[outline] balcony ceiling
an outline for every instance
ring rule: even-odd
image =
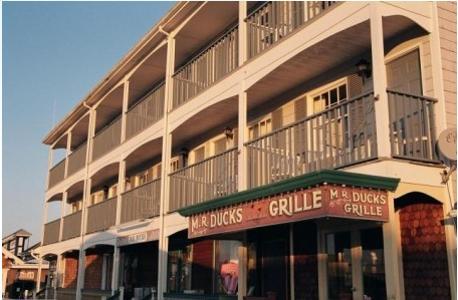
[[[119,86],[119,87],[112,91],[100,104],[96,109],[96,132],[103,127],[117,116],[121,114],[122,110],[123,94],[123,86]]]
[[[70,203],[82,199],[84,186],[84,181],[79,181],[67,189],[67,201]]]
[[[251,87],[248,92],[248,107],[252,108],[278,97],[284,93],[300,86],[306,86],[312,81],[328,71],[339,67],[349,63],[354,66],[353,62],[359,60],[363,54],[367,54],[370,50],[371,41],[370,36],[370,24],[368,20],[338,33],[308,48],[280,66]],[[387,40],[391,39],[399,33],[415,29],[415,23],[404,17],[398,16],[384,18],[383,23],[384,38]],[[321,83],[326,82],[326,78],[322,78]],[[334,77],[327,80],[332,81]]]
[[[71,145],[72,149],[73,149],[80,145],[87,140],[87,137],[89,125],[89,115],[87,115],[79,121],[72,130]]]
[[[160,161],[161,157],[160,157],[162,150],[162,138],[159,138],[146,143],[130,154],[126,159],[126,170],[130,170],[151,161],[158,160]]]
[[[149,91],[158,83],[163,81],[165,77],[166,61],[167,51],[167,47],[168,46],[164,45],[143,62],[143,63],[132,75],[129,80],[129,104],[134,103],[140,99],[144,95]]]
[[[180,147],[186,144],[199,144],[200,140],[204,141],[206,137],[205,134],[213,135],[213,131],[216,133],[222,133],[225,127],[232,125],[237,118],[238,114],[238,102],[237,97],[232,97],[207,108],[193,116],[173,131],[172,135],[173,147]]]
[[[183,65],[188,58],[204,47],[232,24],[238,20],[238,2],[234,1],[213,1],[205,4],[187,24],[183,28],[178,34],[176,38],[176,43],[175,66],[179,67],[179,66]]]
[[[91,180],[92,178],[91,187],[98,187],[109,183],[113,183],[117,181],[119,169],[119,163],[113,163],[101,169],[94,174],[92,175]]]

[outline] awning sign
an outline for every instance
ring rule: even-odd
[[[378,221],[388,221],[388,193],[385,191],[361,188],[324,184],[313,188],[304,189],[238,204],[190,216],[189,223],[188,237],[192,238],[253,228],[316,218],[332,217]]]
[[[159,236],[159,230],[148,230],[150,231],[146,231],[126,236],[119,237],[117,243],[118,246],[124,246],[134,244],[147,242],[155,240],[158,240]]]

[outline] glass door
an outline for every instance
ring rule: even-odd
[[[326,264],[327,296],[329,300],[350,300],[354,299],[373,300],[386,300],[386,294],[383,241],[382,227],[372,227],[350,230],[346,231],[328,232],[324,234],[325,250],[327,255]]]

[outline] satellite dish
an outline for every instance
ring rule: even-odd
[[[448,160],[454,162],[456,162],[457,158],[457,132],[456,128],[449,128],[451,129],[446,129],[441,132],[438,139],[437,144],[440,154]]]

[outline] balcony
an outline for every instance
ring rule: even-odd
[[[60,227],[60,218],[58,219],[50,222],[46,224],[45,223],[44,230],[43,245],[47,245],[55,243],[59,241]]]
[[[163,117],[164,108],[165,90],[165,85],[166,84],[162,83],[157,87],[150,93],[144,98],[139,101],[132,107],[128,110],[126,117],[126,140],[136,135],[151,125],[159,120]]]
[[[86,232],[87,234],[108,229],[116,223],[116,217],[117,197],[113,197],[88,207],[87,214],[87,228]]]
[[[93,141],[93,148],[92,161],[94,161],[110,151],[120,145],[121,139],[121,117],[118,117],[94,136]]]
[[[430,162],[438,162],[435,151],[434,118],[433,120],[434,113],[433,108],[437,100],[429,97],[388,90],[388,94],[390,121],[390,135],[392,156],[400,158]]]
[[[125,223],[130,221],[158,216],[160,211],[160,195],[161,179],[156,179],[137,187],[122,194],[121,215],[121,223]]]
[[[184,207],[189,206],[231,194],[237,192],[237,185],[238,155],[237,148],[233,148],[224,152],[206,159],[200,162],[188,166],[170,174],[170,198],[171,200],[169,210],[174,211]]]
[[[269,1],[259,7],[248,15],[246,19],[248,39],[248,57],[251,58],[262,52],[303,25],[315,18],[334,5],[337,1]]]
[[[238,67],[238,24],[226,32],[203,50],[186,64],[175,72],[173,76],[173,96],[172,109],[181,105],[218,81]]]
[[[68,157],[68,164],[67,177],[75,173],[80,170],[85,166],[86,158],[87,147],[87,143],[85,143],[81,145],[71,153]]]
[[[62,240],[66,240],[77,237],[81,235],[81,227],[82,215],[82,211],[78,211],[64,217],[63,220],[63,225]]]
[[[374,103],[374,97],[372,92],[349,100],[307,117],[301,120],[246,143],[248,155],[248,187],[253,188],[322,169],[334,169],[371,159],[376,157],[376,141]]]
[[[53,167],[49,172],[49,180],[48,187],[50,188],[54,186],[60,182],[65,178],[65,167],[66,159],[64,158]]]

